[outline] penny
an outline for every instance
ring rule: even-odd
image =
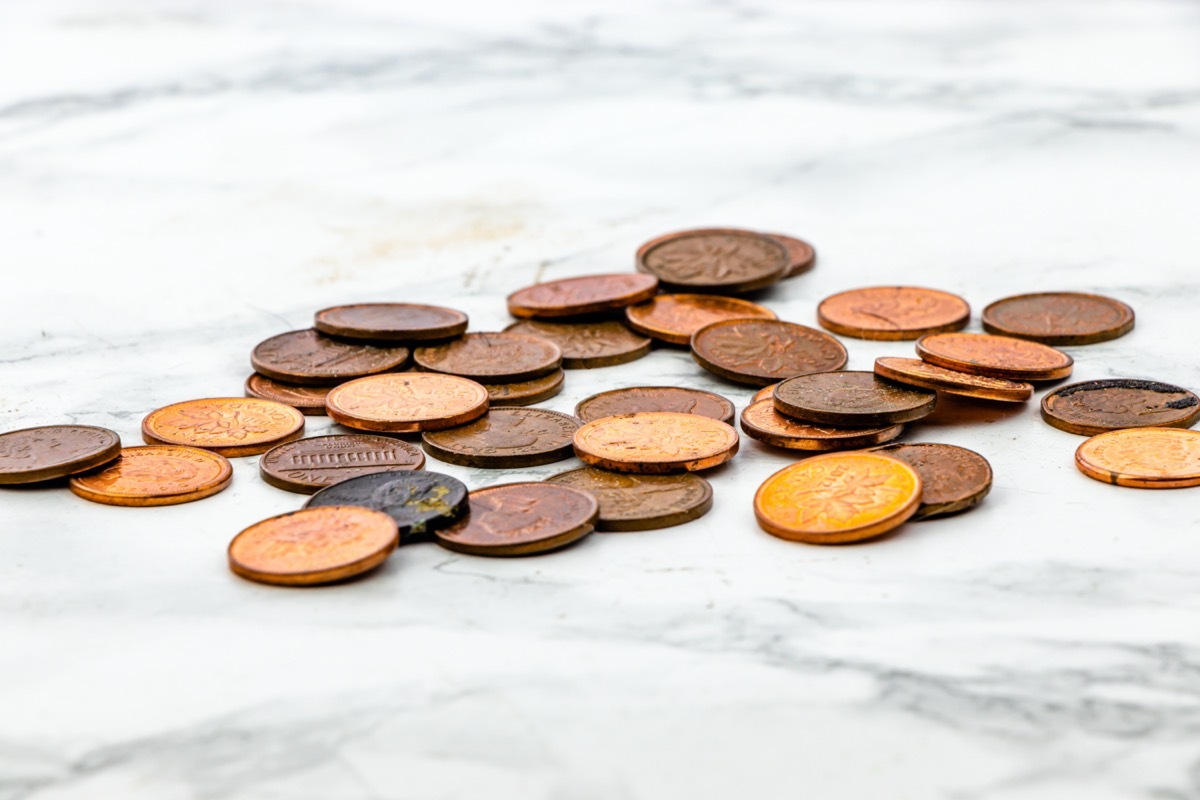
[[[476,382],[455,376],[424,373],[407,373],[403,374],[374,376],[345,383],[331,390],[326,401],[328,415],[340,424],[356,429],[385,432],[410,432],[448,428],[467,423],[485,414],[489,403],[487,390]]]
[[[274,380],[258,373],[253,373],[247,380],[245,386],[245,395],[251,397],[283,403],[297,409],[305,416],[326,415],[325,399],[331,387],[290,384]]]
[[[380,346],[340,341],[312,329],[289,332],[272,337],[255,346],[251,356],[251,363],[256,372],[279,381],[310,385],[334,385],[355,378],[398,370],[408,361],[410,352],[406,347]]]
[[[394,438],[361,434],[350,434],[306,438],[280,445],[265,453],[258,464],[263,481],[283,490],[307,494],[351,478],[368,474],[422,469],[426,458],[417,446]]]
[[[776,447],[810,451],[827,451],[860,449],[896,439],[903,431],[905,426],[899,424],[872,428],[841,428],[809,424],[792,419],[776,411],[773,400],[769,398],[752,403],[744,409],[741,416],[741,428],[750,437]]]
[[[363,303],[326,308],[315,313],[314,328],[322,333],[342,338],[392,342],[414,342],[447,339],[462,335],[468,327],[468,315],[456,310],[437,306],[406,303]]]
[[[633,329],[655,339],[673,344],[688,345],[693,334],[704,326],[717,321],[751,318],[776,319],[775,313],[766,307],[742,299],[713,295],[691,294],[667,294],[658,296],[645,303],[628,307],[625,311],[627,323]]]
[[[508,469],[542,465],[570,458],[573,453],[573,435],[582,423],[571,415],[544,409],[528,408],[497,408],[472,423],[451,429],[424,433],[423,446],[429,455],[443,462],[471,467]]]
[[[868,340],[893,340],[916,339],[926,334],[956,331],[966,326],[970,317],[970,307],[963,298],[947,292],[917,287],[881,286],[851,290],[828,297],[819,304],[817,313],[820,326],[839,334]]]
[[[1127,379],[1107,379],[1077,383],[1062,387],[1042,397],[1041,416],[1050,425],[1064,431],[1091,436],[1113,430],[1146,427],[1167,427],[1190,428],[1200,419],[1200,397],[1181,387],[1154,381]]]
[[[398,535],[396,523],[388,515],[365,508],[333,506],[301,510],[266,519],[243,530],[231,542],[228,549],[229,566],[234,573],[249,580],[268,584],[298,586],[332,583],[365,573],[381,565],[397,547]]]
[[[791,267],[791,260],[787,249],[780,241],[766,235],[740,229],[698,229],[674,233],[651,240],[640,247],[636,256],[636,266],[639,271],[656,275],[664,288],[670,291],[690,291],[724,293],[743,293],[767,287],[779,281]]]
[[[644,412],[671,412],[700,415],[732,424],[736,410],[732,402],[717,394],[701,390],[678,387],[632,387],[603,392],[584,399],[575,407],[575,416],[587,423],[605,417]]]
[[[404,472],[384,472],[358,476],[321,489],[306,502],[305,508],[316,508],[326,506],[358,506],[385,513],[394,520],[403,539],[430,533],[451,524],[468,509],[468,490],[463,483],[452,477],[434,472],[420,470]]]
[[[15,430],[0,434],[0,485],[13,485],[46,481],[86,471],[113,461],[121,454],[121,443],[118,434],[105,428],[85,425],[54,425]]]
[[[434,372],[445,373],[492,383],[517,382],[529,380],[554,372],[562,365],[562,353],[556,344],[540,337],[511,332],[469,333],[454,342],[436,346],[419,348],[414,352],[415,361],[421,368]]]
[[[1120,301],[1099,295],[1071,292],[1050,292],[1014,296],[994,302],[985,308],[982,316],[983,328],[990,333],[1026,339],[1052,345],[1081,345],[1106,341],[1121,337],[1133,329],[1136,320],[1132,308]]]
[[[717,466],[733,458],[739,447],[738,434],[729,424],[703,416],[668,412],[645,412],[606,417],[587,423],[575,433],[574,448],[577,456],[587,464],[614,471],[653,474],[659,473],[701,470]]]
[[[752,398],[751,402],[756,403],[762,400],[766,400],[773,399],[774,390],[778,383],[770,384],[758,390]]]
[[[760,526],[770,534],[789,540],[818,544],[830,544],[860,541],[887,533],[909,519],[918,509],[922,494],[922,481],[914,469],[902,461],[875,452],[854,452],[818,455],[788,466],[768,478],[757,491],[754,500],[755,516]]]
[[[524,406],[542,402],[557,395],[562,391],[564,383],[564,372],[560,369],[547,375],[526,381],[511,383],[486,383],[482,384],[487,392],[490,406],[494,407],[509,406]]]
[[[1099,481],[1122,486],[1153,489],[1180,488],[1200,485],[1200,432],[1176,428],[1133,428],[1106,432],[1090,438],[1080,445],[1075,454],[1076,465],[1086,475]]]
[[[239,457],[259,454],[279,444],[299,438],[303,434],[305,423],[303,415],[293,407],[281,403],[255,398],[208,398],[177,403],[155,410],[145,417],[141,427],[143,438],[147,444],[176,445],[206,449],[227,457]]]
[[[973,451],[952,445],[933,443],[900,443],[886,445],[873,450],[904,462],[913,468],[921,478],[922,490],[920,505],[911,519],[915,521],[945,516],[961,512],[978,505],[990,491],[993,478],[992,469],[986,458]]]
[[[532,482],[500,485],[474,491],[470,496],[470,513],[455,525],[436,533],[438,543],[448,549],[469,554],[487,556],[523,556],[547,552],[572,544],[593,531],[598,514],[598,502],[591,494],[566,486]]]
[[[186,503],[210,496],[225,489],[232,480],[232,466],[224,456],[203,449],[175,446],[143,446],[122,449],[120,456],[113,462],[95,471],[71,477],[70,488],[75,495],[94,502],[118,506],[159,506]]]
[[[523,320],[508,326],[505,330],[541,337],[555,343],[562,352],[562,367],[569,369],[613,366],[637,360],[650,352],[651,340],[632,331],[618,321],[566,322],[549,322],[538,320]]]
[[[990,400],[1010,402],[1025,402],[1032,396],[1033,386],[1028,383],[976,375],[942,368],[918,359],[882,357],[875,360],[874,373],[880,377],[908,385],[942,391],[952,394]]]
[[[1047,345],[1004,336],[968,333],[947,333],[925,336],[916,343],[917,352],[922,360],[947,369],[1016,381],[1040,381],[1055,380],[1066,377],[1072,372],[1073,360],[1068,354]]]
[[[654,296],[658,289],[658,279],[651,275],[632,273],[613,273],[569,278],[536,284],[515,292],[507,297],[508,310],[514,317],[529,318],[552,318],[578,316],[613,310],[644,301]]]
[[[700,518],[712,508],[712,487],[703,477],[690,473],[671,475],[643,475],[618,473],[589,467],[584,467],[549,477],[545,482],[569,486],[592,494],[599,502],[599,515],[595,529],[602,531],[640,531],[665,528],[681,524]]]
[[[873,372],[849,371],[820,373],[792,378],[776,387],[773,397],[775,409],[785,415],[808,422],[850,427],[871,427],[891,425],[920,419],[932,413],[938,400],[936,392],[896,383],[879,378]]]
[[[812,245],[805,241],[791,236],[769,232],[767,235],[784,245],[789,257],[789,266],[783,277],[791,278],[804,273],[811,269],[815,262],[816,256],[815,250]]]
[[[841,369],[847,362],[847,351],[836,339],[820,331],[793,323],[774,320],[730,320],[709,324],[694,334],[691,344],[693,357],[702,367],[728,380],[746,384],[762,386],[800,375]]]

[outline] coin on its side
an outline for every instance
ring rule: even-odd
[[[707,325],[693,335],[691,343],[693,358],[705,369],[725,379],[745,384],[763,386],[799,375],[837,370],[845,366],[848,356],[845,347],[830,335],[808,327],[784,321],[747,319],[718,322]]]
[[[438,306],[407,303],[364,303],[332,307],[315,312],[314,328],[327,335],[341,338],[385,342],[418,342],[447,339],[462,335],[468,327],[468,316],[462,312]]]
[[[957,395],[1006,402],[1025,402],[1032,396],[1033,386],[1027,383],[971,374],[943,368],[918,359],[887,357],[876,358],[874,373],[882,378],[904,384],[929,389],[938,390]]]
[[[418,470],[425,465],[425,457],[419,448],[409,443],[389,437],[360,434],[348,434],[306,438],[276,446],[263,455],[259,463],[260,474],[265,483],[284,490],[306,494],[311,494],[325,487],[361,475],[383,472]]]
[[[741,416],[741,428],[750,437],[776,447],[810,451],[829,451],[861,449],[893,440],[903,432],[904,426],[899,424],[872,428],[841,428],[804,423],[781,414],[776,410],[772,399],[768,398],[751,404],[744,409]]]
[[[671,412],[700,415],[732,424],[736,410],[732,402],[717,394],[701,390],[678,387],[632,387],[602,392],[582,400],[575,409],[575,416],[587,423],[605,417],[644,412]]]
[[[573,435],[582,423],[575,417],[551,410],[532,408],[495,408],[479,419],[466,425],[446,430],[427,432],[423,435],[423,446],[429,455],[443,462],[471,467],[499,469],[530,467],[556,462],[573,456]]]
[[[881,286],[856,289],[832,295],[819,304],[817,314],[821,326],[836,333],[856,338],[874,340],[894,340],[917,339],[926,334],[956,331],[966,326],[970,317],[970,307],[962,297],[943,291],[917,287]]]
[[[598,502],[592,495],[571,487],[544,483],[530,482],[499,485],[477,490],[470,494],[470,513],[453,526],[436,532],[437,543],[448,549],[468,554],[486,556],[524,556],[548,552],[572,544],[592,532],[598,515]]]
[[[407,373],[403,374],[373,376],[345,383],[331,390],[326,399],[327,414],[340,424],[356,429],[383,432],[410,432],[448,428],[467,423],[485,414],[489,404],[487,390],[476,382],[455,376],[425,373]]]
[[[1047,345],[1010,337],[971,333],[945,333],[925,336],[916,343],[917,352],[922,360],[947,369],[1016,381],[1049,381],[1067,377],[1073,370],[1073,360],[1070,355]]]
[[[671,291],[687,291],[737,294],[764,288],[778,282],[789,270],[791,261],[787,248],[779,241],[767,235],[740,229],[696,229],[669,234],[652,240],[639,247],[636,256],[636,269],[657,276],[663,287]]]
[[[651,340],[632,331],[620,322],[612,320],[580,322],[550,322],[539,320],[521,320],[509,326],[504,330],[541,337],[555,343],[562,352],[562,366],[567,369],[604,367],[618,365],[636,360],[650,353]]]
[[[1081,345],[1102,342],[1121,337],[1133,329],[1136,318],[1131,307],[1121,301],[1098,295],[1073,292],[1049,292],[1014,296],[996,301],[985,308],[982,316],[983,328],[990,333],[1035,341],[1050,345]]]
[[[71,477],[70,490],[83,499],[107,505],[138,507],[180,504],[198,500],[220,492],[231,483],[232,467],[227,459],[219,454],[198,448],[174,446],[143,446],[123,449],[117,460],[94,471]]]
[[[255,398],[207,398],[176,403],[156,410],[145,417],[141,425],[143,438],[147,444],[159,444],[203,448],[227,457],[239,457],[259,454],[279,444],[301,438],[305,425],[304,415],[290,405]]]
[[[613,471],[650,474],[702,470],[717,466],[733,458],[739,447],[738,435],[731,425],[710,418],[696,415],[666,412],[644,412],[602,418],[586,424],[575,433],[574,446],[576,454],[584,463]]]
[[[1113,430],[1144,427],[1167,427],[1190,428],[1200,419],[1200,397],[1185,388],[1155,381],[1128,379],[1106,379],[1077,383],[1062,387],[1044,396],[1041,405],[1042,418],[1050,425],[1066,432],[1091,436]]]
[[[351,478],[321,489],[306,502],[305,508],[315,508],[327,506],[359,506],[384,513],[393,519],[403,539],[419,536],[450,525],[468,509],[468,490],[463,483],[448,475],[422,470],[414,471],[374,473]]]
[[[632,273],[612,273],[569,278],[536,284],[515,292],[507,297],[508,310],[514,317],[529,318],[558,318],[584,315],[613,310],[644,301],[655,295],[658,289],[658,279],[651,275]]]
[[[664,294],[653,298],[647,302],[628,307],[625,311],[627,324],[636,331],[663,342],[680,345],[689,345],[693,334],[704,326],[718,321],[749,318],[776,319],[776,314],[768,308],[746,300],[718,295],[690,294]]]
[[[411,353],[408,348],[396,346],[380,346],[337,340],[310,328],[285,333],[269,338],[255,347],[251,355],[251,363],[256,372],[278,381],[310,385],[334,385],[351,379],[398,370],[406,364]]]
[[[706,479],[692,473],[672,475],[648,475],[626,474],[589,467],[584,467],[549,477],[545,482],[569,486],[592,494],[599,502],[599,516],[595,527],[600,531],[643,531],[675,526],[700,518],[712,508],[713,489]]]
[[[325,399],[331,387],[290,384],[274,380],[258,373],[253,373],[247,380],[244,388],[246,396],[277,402],[292,406],[307,416],[326,415]]]
[[[1075,455],[1076,466],[1086,475],[1101,482],[1122,486],[1152,489],[1182,488],[1200,485],[1200,431],[1176,428],[1132,428],[1106,432],[1092,437],[1081,444]]]
[[[52,425],[10,431],[0,434],[0,485],[25,484],[51,480],[86,471],[111,462],[119,457],[122,448],[119,436],[109,429],[86,425]]]
[[[776,387],[773,398],[775,408],[784,415],[807,422],[850,427],[873,427],[893,425],[923,418],[933,412],[937,401],[936,392],[896,383],[877,377],[873,372],[848,371],[811,374],[789,379]]]
[[[990,463],[981,455],[965,448],[940,443],[898,443],[876,448],[871,452],[881,453],[905,462],[920,475],[922,483],[921,502],[912,520],[921,520],[956,514],[978,505],[990,491],[993,479]]]
[[[789,266],[783,277],[792,278],[809,271],[815,263],[816,255],[815,250],[812,245],[805,241],[788,235],[772,233],[766,235],[780,242],[786,248],[789,258]]]
[[[481,383],[487,392],[490,406],[494,407],[513,406],[525,406],[542,402],[559,394],[564,387],[564,371],[560,369],[547,375],[526,381],[511,383]]]
[[[418,348],[414,354],[415,361],[422,369],[474,379],[489,383],[519,382],[533,379],[556,371],[562,365],[562,354],[557,345],[541,337],[511,332],[469,333],[461,338],[446,344]]]

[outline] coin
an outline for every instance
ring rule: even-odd
[[[1114,299],[1098,295],[1072,292],[1049,292],[1014,296],[994,302],[985,308],[982,317],[983,327],[990,333],[1027,339],[1051,345],[1081,345],[1106,341],[1121,337],[1133,329],[1135,322],[1134,311],[1126,304]]]
[[[1200,485],[1200,432],[1176,428],[1133,428],[1106,432],[1092,437],[1080,445],[1075,454],[1076,465],[1086,475],[1099,481],[1122,486],[1153,489],[1180,488]]]
[[[694,334],[691,344],[693,357],[701,366],[719,376],[740,383],[762,386],[799,375],[842,369],[847,360],[847,351],[836,339],[820,331],[793,323],[773,320],[728,320],[707,325]]]
[[[752,398],[751,402],[756,403],[762,400],[773,399],[774,390],[778,383],[770,384],[758,390]]]
[[[925,336],[916,343],[917,352],[922,360],[947,369],[1016,381],[1040,381],[1061,379],[1071,374],[1074,360],[1068,354],[1046,345],[1003,336],[968,333],[947,333]]]
[[[556,344],[540,337],[510,332],[469,333],[454,342],[436,346],[418,348],[414,354],[416,363],[422,368],[434,372],[445,373],[492,383],[517,382],[529,380],[554,372],[562,365],[562,353]]]
[[[310,385],[334,385],[355,378],[397,370],[408,361],[410,352],[406,347],[390,346],[379,346],[341,341],[324,335],[313,329],[304,329],[285,333],[269,338],[255,347],[251,356],[251,363],[256,372],[279,381]]]
[[[119,506],[159,506],[186,503],[213,495],[227,487],[232,480],[232,467],[225,457],[203,449],[175,446],[143,446],[122,449],[119,457],[113,462],[89,473],[73,476],[70,481],[70,491],[84,499],[103,504]]]
[[[791,236],[769,232],[767,235],[784,245],[789,257],[789,266],[783,278],[791,278],[804,273],[811,269],[815,262],[816,254],[812,245],[805,241]]]
[[[701,390],[678,387],[632,387],[603,392],[584,399],[575,407],[575,416],[587,423],[604,417],[643,412],[673,412],[700,415],[732,424],[736,410],[732,402],[717,394]]]
[[[490,406],[494,407],[509,406],[525,406],[545,401],[557,395],[562,391],[564,383],[564,371],[560,369],[547,375],[526,381],[511,383],[486,383],[482,384],[487,392]]]
[[[636,256],[636,266],[639,271],[656,275],[664,288],[670,291],[691,291],[725,293],[743,293],[767,287],[779,281],[790,268],[791,262],[787,248],[774,238],[747,230],[731,229],[698,229],[674,233],[651,240],[640,247]]]
[[[990,491],[993,477],[990,463],[981,455],[968,449],[947,444],[929,443],[898,443],[876,448],[871,452],[881,453],[900,460],[912,467],[920,476],[922,484],[921,502],[912,520],[930,519],[962,512],[979,504]]]
[[[316,508],[326,506],[358,506],[385,513],[394,520],[403,539],[427,534],[451,524],[468,509],[468,491],[463,483],[448,475],[422,470],[417,471],[373,473],[352,478],[321,489],[306,502],[305,508]]]
[[[552,318],[578,316],[617,309],[647,300],[658,291],[658,280],[654,276],[634,273],[613,273],[569,278],[536,284],[515,292],[507,297],[508,311],[515,317],[528,318]]]
[[[900,424],[873,428],[840,428],[814,425],[794,420],[776,411],[773,400],[769,398],[752,403],[744,409],[741,416],[741,428],[750,437],[776,447],[812,451],[829,451],[858,449],[890,441],[898,437],[904,430],[904,426]]]
[[[356,429],[386,432],[411,432],[447,428],[467,423],[483,415],[488,410],[488,391],[476,382],[455,376],[423,373],[373,376],[346,383],[331,390],[326,401],[328,415],[340,424]]]
[[[601,531],[640,531],[665,528],[685,523],[703,517],[712,507],[712,487],[703,477],[690,473],[671,475],[648,475],[624,474],[588,467],[584,467],[549,477],[545,482],[569,486],[592,494],[599,502],[599,516],[595,527]]]
[[[1031,384],[971,374],[942,368],[918,359],[882,357],[875,360],[874,372],[880,377],[908,385],[943,391],[952,394],[991,400],[1011,402],[1024,402],[1032,396],[1033,388]]]
[[[1200,419],[1200,397],[1181,387],[1154,381],[1127,379],[1107,379],[1077,383],[1062,387],[1042,397],[1041,416],[1050,425],[1066,432],[1091,436],[1113,430],[1146,427],[1167,427],[1190,428]]]
[[[942,291],[917,287],[882,286],[849,290],[824,299],[818,306],[818,320],[821,326],[836,333],[861,339],[880,340],[916,339],[926,334],[956,331],[966,326],[970,317],[970,307],[962,297]]]
[[[614,471],[653,474],[659,473],[701,470],[717,466],[733,458],[738,449],[739,441],[736,431],[726,423],[699,415],[667,412],[646,412],[606,417],[587,423],[575,433],[574,448],[577,456],[587,464]]]
[[[279,382],[258,373],[253,373],[247,380],[245,386],[245,394],[250,397],[279,402],[291,406],[307,416],[326,415],[325,399],[331,387],[309,386]]]
[[[518,468],[548,464],[571,457],[573,453],[573,435],[582,423],[571,415],[544,409],[528,408],[497,408],[472,423],[447,430],[427,432],[423,435],[423,446],[429,455],[443,462],[471,467],[490,468]]]
[[[365,508],[333,506],[301,510],[269,518],[246,528],[233,539],[228,548],[228,559],[231,570],[243,578],[267,584],[299,586],[332,583],[365,573],[381,565],[395,549],[398,539],[396,523],[388,515]]]
[[[563,322],[549,322],[538,320],[523,320],[508,326],[505,330],[540,337],[556,344],[562,352],[562,366],[568,369],[612,366],[637,360],[650,352],[651,340],[639,335],[617,321]]]
[[[487,556],[519,556],[543,553],[569,545],[591,533],[598,515],[598,502],[591,494],[566,486],[532,482],[500,485],[474,491],[470,496],[470,513],[455,525],[436,533],[438,543],[448,549],[469,554]]]
[[[322,333],[342,338],[394,342],[414,342],[447,339],[462,335],[468,327],[468,315],[456,310],[437,306],[406,303],[363,303],[326,308],[315,313],[314,328]]]
[[[878,427],[913,421],[929,415],[934,410],[937,400],[936,392],[896,383],[879,378],[872,372],[849,371],[820,373],[796,377],[783,382],[775,389],[773,400],[776,410],[788,416],[808,422],[849,427]]]
[[[635,330],[656,339],[673,344],[688,345],[694,333],[704,326],[716,321],[751,318],[776,319],[775,313],[766,307],[741,299],[714,295],[692,294],[667,294],[658,296],[647,302],[625,308],[627,324]]]
[[[146,444],[163,444],[202,448],[227,457],[247,456],[262,453],[278,444],[299,438],[303,434],[305,423],[303,415],[293,407],[272,401],[255,398],[210,398],[180,402],[155,410],[145,417],[142,423],[142,434]]]
[[[348,434],[307,438],[279,445],[265,453],[259,463],[260,474],[264,482],[281,489],[310,495],[320,489],[360,475],[422,469],[426,457],[416,446],[394,438],[361,434]]]
[[[92,469],[112,461],[120,455],[121,443],[117,434],[105,428],[85,425],[54,425],[15,430],[0,434],[0,485],[13,485],[52,480]]]
[[[767,532],[784,539],[817,544],[829,544],[859,541],[879,536],[899,526],[916,512],[922,495],[921,479],[913,468],[899,460],[873,452],[852,452],[818,455],[788,466],[768,478],[759,488],[754,499],[755,515],[760,526]]]

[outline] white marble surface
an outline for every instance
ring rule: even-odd
[[[1110,292],[1136,306],[1138,330],[1119,341],[1075,350],[1078,378],[1138,375],[1200,387],[1195,345],[1200,157],[1200,5],[1182,2],[963,3],[589,2],[159,2],[49,0],[0,6],[0,245],[4,277],[0,429],[71,420],[113,427],[131,445],[148,410],[176,400],[240,392],[252,344],[342,300],[438,301],[468,310],[477,331],[506,324],[502,295],[536,279],[628,268],[641,240],[680,227],[720,224],[795,232],[819,246],[819,268],[764,295],[782,317],[811,324],[819,298],[849,287],[904,281],[963,293],[977,309],[1006,293],[1063,288]],[[861,547],[823,548],[789,544],[758,531],[750,509],[754,487],[790,459],[747,440],[737,461],[713,475],[717,507],[698,523],[646,534],[598,535],[553,557],[504,561],[458,556],[431,546],[404,548],[370,580],[312,591],[270,589],[236,579],[224,567],[224,546],[242,526],[303,502],[258,481],[255,458],[238,459],[232,488],[198,504],[156,509],[104,508],[53,488],[0,495],[0,800],[79,798],[493,798],[927,798],[1037,800],[1200,797],[1200,490],[1155,493],[1104,486],[1075,472],[1071,454],[1081,439],[1043,425],[1033,404],[1010,412],[948,403],[909,440],[954,442],[983,452],[996,468],[995,491],[980,509]],[[751,391],[710,380],[684,353],[660,352],[629,366],[569,374],[559,411],[599,389],[657,381],[718,389],[743,405]],[[853,369],[912,345],[847,341]],[[443,467],[478,487],[516,476]]]

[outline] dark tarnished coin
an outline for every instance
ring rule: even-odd
[[[808,327],[784,321],[748,319],[713,323],[696,332],[691,343],[693,357],[702,367],[728,380],[762,387],[794,376],[842,369],[848,358],[846,348],[832,336]]]
[[[698,229],[674,233],[651,240],[640,247],[636,256],[636,266],[639,271],[656,275],[667,290],[724,293],[743,293],[767,287],[779,281],[789,270],[791,261],[787,248],[779,241],[767,235],[739,229]]]
[[[562,366],[567,369],[614,366],[639,359],[650,352],[651,340],[632,331],[618,321],[568,322],[549,322],[537,320],[523,320],[508,326],[505,330],[540,337],[556,343],[562,352]]]
[[[582,423],[575,417],[551,410],[531,408],[495,408],[476,421],[460,427],[423,434],[423,446],[429,455],[441,461],[468,467],[493,468],[521,468],[551,463],[572,457],[573,451],[573,435]]]
[[[681,524],[700,518],[711,509],[713,493],[709,482],[695,474],[665,475],[640,475],[619,473],[588,467],[557,474],[545,480],[549,483],[568,486],[593,494],[599,504],[599,517],[595,527],[601,531],[640,531],[665,528]]]
[[[229,457],[240,457],[260,454],[279,444],[300,438],[303,434],[305,423],[303,415],[293,407],[272,401],[249,397],[245,398],[209,398],[180,402],[153,411],[144,418],[141,426],[144,441],[148,444],[176,445],[201,448]]]
[[[1121,337],[1133,329],[1135,322],[1134,311],[1126,304],[1114,299],[1098,295],[1070,292],[1050,292],[1015,296],[996,301],[983,310],[982,320],[984,329],[990,333],[1026,339],[1051,345],[1081,345],[1106,341]]]
[[[776,410],[788,416],[810,422],[850,427],[870,427],[890,425],[921,419],[933,412],[937,401],[936,392],[899,384],[879,378],[872,372],[850,371],[822,373],[801,376],[784,381],[775,390],[773,398]]]
[[[644,301],[654,296],[658,289],[658,279],[653,276],[634,273],[613,273],[569,278],[532,285],[513,293],[507,299],[509,313],[516,317],[527,318],[556,318],[578,316],[613,310]]]
[[[470,513],[453,526],[436,532],[438,544],[451,550],[481,556],[523,556],[551,551],[568,545],[591,533],[598,516],[598,502],[591,494],[566,486],[533,482],[500,485],[474,491],[470,496]]]
[[[918,520],[945,516],[961,512],[978,505],[991,489],[993,477],[991,466],[986,458],[971,450],[947,444],[929,443],[898,443],[876,448],[872,450],[900,460],[911,466],[921,478],[922,496],[918,509],[911,519]]]
[[[24,484],[50,480],[89,470],[113,461],[121,454],[121,444],[118,434],[102,427],[82,425],[53,425],[12,431],[0,434],[0,485]]]
[[[585,399],[576,406],[575,415],[585,423],[605,417],[644,412],[671,412],[700,415],[732,424],[735,413],[734,404],[722,396],[706,391],[677,387],[633,387],[602,392]]]
[[[447,339],[462,335],[468,327],[468,315],[456,310],[437,306],[405,303],[365,303],[332,307],[316,312],[314,324],[316,330],[334,337],[362,340],[393,342],[420,342]]]
[[[816,255],[815,250],[812,245],[805,241],[788,235],[772,233],[766,235],[780,242],[787,249],[789,260],[789,266],[783,278],[791,278],[809,271],[814,266]]]
[[[547,375],[526,381],[512,383],[482,384],[488,393],[490,407],[517,406],[525,406],[538,403],[554,397],[562,391],[564,383],[564,372],[560,369]]]
[[[415,361],[421,368],[434,372],[450,374],[491,383],[517,382],[529,380],[554,372],[562,365],[562,353],[556,344],[540,337],[511,332],[470,333],[453,342],[436,346],[418,348],[414,353]]]
[[[196,448],[172,446],[125,447],[117,460],[96,470],[71,477],[70,490],[78,496],[93,502],[109,505],[132,507],[160,506],[186,503],[208,497],[225,489],[232,480],[232,466],[226,458],[216,453]]]
[[[488,392],[481,384],[456,376],[426,373],[404,373],[406,374],[373,376],[343,384],[330,391],[326,401],[328,415],[342,425],[362,430],[385,432],[410,432],[442,429],[467,423],[485,414],[489,406]]]
[[[1200,397],[1181,387],[1154,381],[1130,379],[1105,379],[1072,384],[1058,389],[1043,397],[1041,407],[1042,418],[1052,426],[1071,433],[1091,436],[1113,430],[1144,427],[1166,427],[1191,428],[1200,418]]]
[[[1133,428],[1106,432],[1089,438],[1080,445],[1075,454],[1076,465],[1088,477],[1109,484],[1138,488],[1155,489],[1183,488],[1200,485],[1200,431],[1175,428]]]
[[[324,335],[313,329],[304,329],[281,334],[267,339],[255,347],[251,356],[251,363],[255,371],[275,380],[306,385],[335,385],[351,379],[397,370],[408,361],[410,351],[404,347],[379,346],[341,341]]]
[[[741,428],[750,437],[776,447],[810,451],[828,451],[860,449],[896,439],[903,431],[905,426],[899,424],[874,428],[840,428],[816,425],[798,421],[779,413],[775,408],[772,399],[765,399],[753,403],[744,409],[741,416]]]
[[[821,326],[836,333],[857,338],[873,340],[895,340],[916,339],[927,334],[960,330],[967,325],[970,317],[970,306],[961,297],[944,291],[915,287],[881,286],[856,289],[836,294],[822,301],[818,307],[818,320]]]
[[[265,482],[280,489],[307,494],[348,479],[368,474],[421,469],[425,463],[425,456],[418,447],[394,438],[362,434],[349,434],[307,438],[277,446],[264,454],[259,463],[260,475]]]
[[[735,429],[726,423],[699,415],[664,412],[645,412],[603,418],[587,423],[575,433],[574,452],[585,464],[613,471],[652,474],[703,470],[725,463],[735,456],[739,448],[739,438]]]
[[[1024,402],[1032,396],[1033,388],[1031,384],[949,370],[918,359],[882,357],[876,360],[874,370],[878,376],[904,384],[942,391],[956,395],[1007,402]]]
[[[363,475],[334,484],[318,491],[305,504],[305,508],[328,506],[358,506],[386,513],[397,523],[402,539],[420,536],[450,525],[468,509],[467,487],[455,478],[440,473],[419,470],[404,472],[386,472]]]
[[[1067,377],[1073,369],[1073,358],[1067,354],[1044,344],[1003,336],[971,333],[945,333],[925,336],[916,343],[917,353],[923,361],[948,369],[1016,381],[1048,381]]]
[[[714,295],[692,294],[665,294],[656,297],[645,303],[629,307],[625,310],[627,323],[633,329],[658,340],[679,345],[689,345],[693,334],[704,326],[718,321],[749,318],[776,319],[775,313],[766,307],[743,299]]]
[[[325,399],[332,386],[310,386],[280,382],[254,372],[245,382],[245,392],[246,396],[282,403],[293,407],[305,415],[326,415]]]

